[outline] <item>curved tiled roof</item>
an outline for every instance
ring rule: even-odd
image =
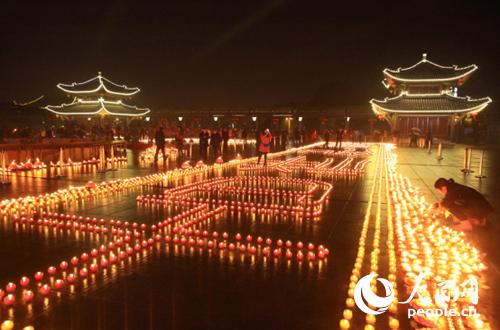
[[[72,94],[76,94],[80,95],[85,94],[92,94],[101,92],[106,93],[117,96],[130,96],[137,93],[141,90],[136,87],[128,87],[124,85],[119,85],[104,77],[103,77],[100,72],[97,76],[86,81],[78,83],[74,82],[71,84],[58,84],[57,87],[67,93]]]
[[[383,72],[386,77],[397,81],[420,82],[443,81],[451,81],[465,78],[475,71],[478,67],[475,65],[471,65],[464,67],[459,67],[455,65],[451,66],[443,66],[427,60],[425,53],[422,60],[417,63],[416,64],[406,68],[390,69],[384,69]]]
[[[59,115],[76,116],[85,116],[102,114],[105,115],[121,116],[136,117],[143,116],[149,113],[151,109],[145,108],[140,108],[124,104],[120,101],[105,101],[101,99],[95,101],[77,100],[69,104],[63,104],[59,106],[47,106],[43,108]]]
[[[480,111],[486,107],[492,100],[488,97],[479,99],[472,99],[469,97],[456,97],[449,94],[417,94],[419,95],[402,93],[398,96],[393,98],[386,98],[383,100],[378,100],[372,99],[370,102],[374,110],[380,110],[385,112],[396,113],[453,113],[476,112]]]

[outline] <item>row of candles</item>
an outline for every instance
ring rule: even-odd
[[[245,174],[260,175],[268,175],[275,172],[279,166],[284,166],[287,164],[291,164],[297,161],[301,160],[305,160],[306,156],[296,156],[285,160],[275,159],[271,159],[267,161],[266,166],[262,166],[259,164],[252,163],[243,165],[238,168],[238,171]]]
[[[468,280],[481,278],[485,267],[481,260],[479,251],[469,243],[464,235],[440,223],[430,211],[430,205],[422,194],[411,184],[410,180],[397,172],[396,165],[396,157],[389,145],[381,145],[378,151],[375,169],[375,178],[372,185],[364,220],[359,239],[357,256],[350,278],[346,307],[339,325],[341,329],[350,329],[356,323],[354,317],[354,288],[366,269],[373,274],[382,273],[389,281],[393,288],[394,300],[388,308],[388,329],[399,329],[400,325],[397,317],[399,296],[397,280],[403,283],[408,294],[417,288],[417,294],[410,303],[411,307],[417,309],[455,309],[459,311],[472,305],[469,297],[462,297],[455,301],[445,302],[437,298],[440,283],[449,280],[462,283]],[[435,314],[414,316],[411,325],[415,328],[466,329],[490,329],[487,319],[479,314],[467,316],[439,316]],[[387,232],[387,241],[381,244],[381,207],[384,185],[387,210],[385,225]],[[386,247],[388,258],[387,269],[380,269],[379,261],[382,247]],[[373,315],[366,315],[364,330],[371,330],[375,328],[377,318]],[[424,274],[424,283],[418,283],[416,279],[420,272]],[[368,251],[369,231],[372,231],[372,247]],[[371,283],[372,292],[377,293],[376,278]],[[372,209],[377,194],[376,211]],[[370,258],[364,258],[370,252]],[[370,260],[369,266],[364,262]]]
[[[322,161],[308,161],[304,155],[291,158],[284,161],[276,161],[272,162],[265,167],[263,167],[253,164],[248,164],[239,168],[239,172],[246,173],[266,175],[273,174],[283,174],[287,176],[294,173],[320,179],[330,179],[333,177],[340,175],[348,175],[353,176],[362,174],[369,160],[363,159],[355,162],[354,154],[356,158],[367,153],[364,152],[352,151],[347,158],[346,158],[334,165],[334,158],[327,158]],[[319,156],[319,152],[330,153],[321,149],[320,149],[314,154]]]
[[[321,162],[310,161],[306,162],[297,161],[291,165],[285,166],[281,165],[277,166],[278,171],[289,174],[295,171],[300,173],[308,177],[312,177],[320,179],[329,179],[341,175],[349,175],[353,176],[362,174],[369,160],[367,159],[363,159],[355,162],[355,158],[351,157],[348,157],[334,165],[334,158],[328,158]]]
[[[308,179],[289,178],[258,176],[236,176],[238,177],[220,178],[215,178],[179,187],[166,190],[164,194],[170,198],[178,196],[183,197],[191,193],[217,193],[220,189],[225,187],[229,189],[233,188],[233,194],[236,200],[232,199],[232,205],[244,206],[244,202],[238,201],[237,198],[241,193],[237,188],[248,188],[255,194],[263,195],[265,188],[270,189],[274,195],[285,197],[284,192],[270,187],[299,189],[303,191],[296,200],[296,205],[301,208],[297,210],[311,214],[321,215],[323,202],[327,199],[333,189],[333,185],[327,182]],[[318,199],[308,199],[319,191]],[[288,190],[287,196],[290,196],[292,190]],[[281,204],[279,208],[285,208]]]
[[[266,203],[230,200],[212,199],[200,199],[200,201],[215,206],[225,206],[232,212],[245,213],[253,215],[266,215],[275,216],[280,215],[304,218],[307,220],[318,220],[323,211],[321,203],[317,209],[294,205],[285,205],[282,203]],[[153,196],[141,195],[137,197],[137,202],[143,205],[152,205],[165,207],[169,207],[173,205],[185,205],[190,197],[185,198],[177,197]]]
[[[29,212],[46,208],[54,208],[63,203],[75,202],[83,200],[90,197],[102,197],[106,195],[146,185],[161,185],[173,179],[177,179],[191,176],[199,174],[205,174],[215,169],[228,169],[243,164],[255,162],[256,156],[251,158],[241,159],[225,163],[196,167],[174,169],[170,171],[145,176],[107,181],[97,184],[90,189],[84,186],[75,187],[71,186],[65,189],[61,189],[55,192],[36,196],[28,196],[15,199],[5,199],[0,202],[0,212],[4,213],[11,212],[15,213],[24,212]],[[269,158],[278,158],[295,153],[301,150],[316,146],[317,144],[293,148],[284,151],[268,154]]]
[[[33,162],[30,158],[25,162],[16,162],[14,159],[7,167],[7,171],[12,172],[24,171],[37,170],[41,170],[49,168],[57,168],[61,167],[60,161],[55,162],[57,163],[50,162],[47,164],[43,162],[37,157]],[[87,165],[99,165],[99,159],[93,158],[88,160],[78,161],[74,161],[69,158],[68,157],[68,161],[62,163],[62,167],[79,167]],[[121,163],[127,161],[126,157],[117,157],[109,158],[109,157],[105,159],[107,163]]]
[[[240,244],[241,234],[235,234],[236,243],[226,243],[220,242],[217,246],[221,251],[225,249],[232,252],[258,254],[265,258],[271,255],[276,259],[282,255],[287,259],[291,259],[295,255],[291,251],[293,243],[288,240],[284,242],[278,238],[275,249],[271,247],[273,241],[269,238],[265,240],[261,237],[257,237],[255,241],[256,246],[250,245],[252,239],[250,235],[246,236],[246,241],[249,245]],[[94,258],[94,263],[89,263],[88,268],[84,267],[79,270],[68,274],[59,279],[55,279],[56,268],[52,266],[48,268],[47,274],[52,275],[50,284],[38,284],[40,296],[48,296],[54,290],[62,290],[68,285],[73,286],[78,277],[85,277],[98,272],[99,266],[102,268],[114,263],[125,257],[125,252],[128,256],[133,252],[129,245],[127,251],[117,254],[110,254],[108,258],[103,258],[99,265]],[[107,227],[103,227],[103,218],[98,221],[100,226],[96,226],[97,220],[74,215],[73,214],[68,222],[69,215],[53,214],[46,212],[41,214],[50,218],[57,218],[61,220],[40,220],[27,219],[23,216],[16,217],[15,221],[24,224],[36,224],[42,226],[51,226],[60,230],[72,228],[83,232],[108,233]],[[296,245],[297,250],[296,257],[298,261],[307,260],[311,262],[317,259],[322,261],[330,252],[320,245],[315,252],[313,243],[309,243],[305,255],[301,250],[304,245],[299,241]],[[133,249],[136,253],[141,249],[145,249],[152,246],[155,240],[150,238],[135,244]],[[6,287],[8,294],[2,299],[6,307],[16,302],[11,292],[14,287],[9,283]],[[34,301],[34,293],[30,290],[22,289],[22,299],[26,304]],[[164,240],[165,242],[193,244],[193,239],[173,238],[169,239],[167,234]],[[130,240],[130,231],[113,228],[109,231],[114,234],[125,235],[125,240]],[[200,248],[205,247],[211,250],[215,244],[213,240],[207,240],[204,245],[199,238],[196,245]],[[93,258],[100,252],[106,251],[102,244],[99,250],[94,249],[89,253]],[[22,277],[19,282],[24,289],[30,283],[27,277]],[[42,280],[45,274],[38,271],[35,275],[35,281]],[[65,270],[70,265],[64,261],[59,266],[61,270]],[[105,187],[104,191],[119,191],[118,187]],[[81,257],[82,262],[88,260],[88,254],[83,253]],[[87,222],[87,225],[71,224],[72,221]],[[111,220],[111,227],[121,226],[119,221],[115,223]],[[75,256],[70,261],[71,265],[75,266],[76,262]],[[227,233],[219,234],[223,239],[228,237]],[[220,236],[217,232],[213,232],[212,237]],[[11,321],[6,321],[4,326],[9,326]],[[266,243],[266,247],[260,248],[261,243]],[[93,184],[91,188],[103,188]],[[207,237],[207,232],[203,231],[202,236]],[[194,235],[199,235],[199,230],[195,230]],[[128,227],[127,222],[123,222],[124,227]],[[154,239],[159,240],[158,233]],[[121,239],[117,244],[122,244]],[[289,191],[290,195],[296,195]],[[67,220],[63,225],[63,219]],[[140,227],[144,229],[144,224]],[[312,190],[316,190],[315,186]]]
[[[192,207],[187,211],[168,219],[167,223],[172,226],[163,229],[158,226],[152,226],[153,234],[156,234],[155,239],[160,240],[159,234],[164,236],[164,242],[192,246],[205,247],[209,249],[214,249],[234,251],[244,253],[248,252],[253,255],[257,254],[266,257],[270,256],[272,250],[272,255],[276,258],[282,257],[282,249],[286,249],[284,255],[287,259],[291,259],[294,255],[300,262],[306,258],[302,250],[307,248],[307,259],[312,262],[317,258],[321,260],[325,259],[329,254],[329,250],[320,245],[317,247],[312,243],[305,244],[301,242],[294,243],[289,240],[284,241],[281,239],[273,240],[270,238],[265,239],[259,235],[256,239],[250,234],[245,236],[239,233],[234,234],[234,240],[230,243],[231,237],[227,232],[220,233],[216,230],[209,234],[208,227],[212,221],[216,221],[221,218],[228,218],[223,214],[228,211],[228,207],[225,205],[218,206],[210,211],[208,211],[208,204],[204,203],[199,204],[195,201],[191,200]],[[291,251],[295,248],[297,251],[295,254]]]
[[[362,144],[348,143],[344,143],[342,149],[338,149],[324,148],[324,143],[321,148],[311,148],[305,149],[298,151],[298,155],[309,155],[325,157],[329,158],[342,157],[347,157],[356,155],[359,156],[367,156],[372,153],[369,147],[373,144],[368,143]]]
[[[141,224],[99,219],[73,215],[55,213],[50,211],[60,205],[81,201],[87,198],[106,195],[147,184],[160,184],[169,178],[201,173],[200,168],[176,169],[160,174],[122,180],[118,180],[65,189],[49,194],[2,201],[0,204],[3,215],[12,215],[14,226],[27,230],[34,226],[47,228],[51,232],[79,232],[82,238],[89,234],[94,238],[108,243],[81,255],[62,262],[57,266],[48,266],[47,273],[37,272],[32,279],[26,276],[19,278],[20,289],[16,290],[17,285],[13,282],[6,285],[5,290],[0,291],[2,306],[10,307],[19,302],[30,304],[34,301],[36,292],[43,297],[48,297],[53,290],[59,291],[71,285],[73,291],[78,278],[86,279],[90,275],[94,276],[118,263],[123,264],[141,250],[150,249],[159,241],[171,244],[191,244],[194,238],[188,235],[201,236],[196,242],[197,248],[210,250],[216,248],[229,251],[228,253],[247,253],[265,258],[272,256],[278,259],[283,255],[286,259],[291,259],[293,247],[299,250],[293,254],[299,261],[306,260],[312,262],[325,259],[330,252],[321,246],[316,247],[311,243],[307,244],[307,250],[302,253],[303,244],[279,239],[274,242],[269,238],[265,240],[261,237],[256,237],[254,245],[241,245],[240,240],[241,234],[234,235],[235,243],[227,242],[229,234],[213,232],[211,240],[207,238],[206,230],[200,233],[199,229],[182,228],[184,237],[174,235],[169,238],[168,234],[162,236],[158,229],[165,230],[172,225],[175,218],[166,220],[150,227]],[[180,207],[190,207],[197,211],[199,206],[206,211],[196,217],[198,224],[220,212],[229,210],[227,205],[219,206],[213,211],[206,210],[208,204],[186,203]],[[220,165],[204,166],[202,169],[234,166],[233,162]],[[298,150],[291,150],[270,155],[270,157],[280,157]],[[309,182],[300,184],[312,186],[311,194],[319,188]],[[244,160],[238,159],[238,164],[256,160],[255,158]],[[246,235],[247,244],[251,243],[251,235]],[[183,211],[180,216],[188,216],[193,214]],[[149,230],[150,237],[146,239],[146,231]],[[216,242],[218,236],[222,237],[222,241]],[[283,184],[287,180],[277,180]],[[49,283],[43,283],[45,277]],[[174,228],[167,229],[173,231],[178,229]],[[327,197],[321,197],[321,202]]]
[[[175,220],[169,219],[152,226],[124,221],[99,219],[68,214],[47,212],[43,211],[39,214],[35,213],[35,218],[26,218],[26,214],[21,214],[13,218],[13,225],[23,230],[29,230],[34,226],[41,228],[52,229],[52,234],[60,232],[78,233],[83,236],[87,233],[91,233],[100,246],[78,256],[74,256],[69,260],[60,261],[59,266],[48,266],[46,273],[39,271],[34,274],[33,278],[24,275],[18,280],[19,286],[14,281],[7,284],[4,290],[0,288],[0,300],[5,307],[12,307],[16,302],[16,294],[21,297],[21,301],[26,304],[31,304],[34,300],[36,291],[43,297],[47,296],[54,290],[62,290],[68,285],[74,286],[79,278],[84,280],[92,274],[96,275],[99,270],[105,271],[110,266],[119,262],[123,263],[141,251],[152,247],[155,241],[152,236],[146,239],[146,235],[150,236],[158,230],[170,225]],[[183,212],[183,214],[191,214],[206,209],[206,205],[194,208],[191,207],[189,212]],[[43,283],[44,279],[48,279],[50,283]]]
[[[324,260],[330,252],[321,245],[317,247],[313,244],[294,243],[288,241],[265,239],[259,236],[254,241],[252,235],[247,235],[244,241],[242,235],[238,233],[234,235],[234,242],[229,242],[230,236],[227,232],[219,233],[215,230],[210,236],[207,230],[192,229],[199,224],[207,224],[228,209],[223,205],[209,212],[206,204],[197,204],[193,203],[188,210],[157,224],[149,227],[151,236],[147,240],[144,236],[145,224],[130,223],[111,220],[107,223],[115,235],[109,243],[100,245],[98,249],[93,249],[87,253],[82,253],[80,257],[74,256],[68,261],[61,261],[59,267],[49,266],[46,274],[40,271],[34,274],[34,283],[41,296],[48,296],[52,290],[62,290],[68,285],[74,285],[78,278],[85,279],[91,274],[97,274],[100,270],[104,271],[110,266],[119,262],[124,263],[128,258],[144,249],[152,248],[155,242],[172,243],[178,245],[196,246],[203,249],[217,249],[240,253],[249,253],[253,255],[260,255],[265,258],[271,255],[279,259],[282,254],[282,249],[286,249],[284,255],[287,260],[295,256],[299,262],[306,259],[312,262],[317,259]],[[27,220],[22,217],[15,219],[16,224],[28,224],[83,232],[87,231],[97,232],[98,228],[105,229],[106,220],[79,216],[51,213],[40,214],[44,218]],[[0,290],[0,299],[5,307],[12,307],[16,302],[16,292],[21,295],[23,303],[31,304],[35,297],[35,291],[29,289],[29,285],[33,282],[28,276],[22,276],[19,281],[21,291],[17,292],[18,286],[12,282],[7,284],[5,290]],[[42,283],[47,274],[51,283]],[[167,232],[171,232],[174,236],[169,236]],[[306,249],[306,256],[301,249]],[[123,229],[118,228],[130,228],[133,230]],[[295,247],[296,253],[291,252]]]
[[[469,296],[460,297],[457,301],[442,302],[439,298],[438,284],[448,280],[460,284],[472,279],[479,281],[484,276],[483,272],[486,268],[480,257],[480,253],[467,239],[464,233],[459,232],[440,223],[436,216],[430,212],[430,204],[419,190],[413,186],[408,178],[397,173],[396,169],[397,159],[394,153],[387,149],[390,195],[395,215],[395,236],[398,248],[399,264],[404,275],[404,281],[408,290],[413,290],[416,284],[415,279],[421,271],[425,276],[423,284],[418,286],[418,297],[409,304],[415,308],[444,308],[460,310],[467,308],[473,304]],[[477,314],[468,316],[441,317],[435,316],[417,316],[413,319],[421,325],[429,327],[436,327],[452,329],[491,329],[484,315]]]
[[[343,310],[343,317],[340,321],[339,325],[342,330],[353,328],[355,307],[354,294],[354,289],[363,272],[369,269],[369,272],[374,274],[378,273],[382,270],[379,264],[380,254],[382,253],[380,241],[381,237],[381,208],[383,196],[383,176],[384,164],[383,149],[380,147],[377,152],[374,173],[374,179],[370,191],[367,205],[361,231],[359,238],[356,259],[350,276],[346,301],[346,309]],[[396,277],[396,263],[395,254],[390,251],[394,249],[394,245],[391,242],[391,235],[387,235],[388,239],[387,244],[382,244],[382,247],[387,246],[389,258],[389,268],[383,272],[389,272],[387,277],[393,287],[397,288]],[[397,312],[397,301],[394,301],[388,308],[390,314],[388,327],[391,329],[399,329],[399,321],[395,316]],[[375,329],[376,319],[375,315],[366,314],[364,330],[371,330]],[[371,290],[377,293],[376,278],[371,283]],[[374,199],[377,198],[376,208],[373,210]],[[368,244],[371,240],[372,248],[370,249]],[[397,297],[396,288],[393,294]],[[369,238],[369,232],[373,234]],[[369,253],[369,258],[365,256]],[[388,222],[391,220],[387,217]]]

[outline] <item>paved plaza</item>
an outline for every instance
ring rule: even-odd
[[[401,256],[396,247],[403,247],[401,237],[394,237],[393,231],[405,230],[405,222],[398,218],[399,201],[396,195],[389,199],[392,192],[412,188],[397,179],[396,173],[406,176],[430,204],[440,199],[432,185],[437,177],[449,177],[479,189],[498,208],[497,172],[493,166],[496,151],[488,150],[484,163],[484,179],[475,179],[478,151],[473,152],[473,174],[462,175],[463,147],[457,146],[443,151],[443,161],[436,160],[436,149],[430,155],[424,149],[408,148],[391,149],[388,145],[348,145],[342,153],[311,146],[279,152],[270,158],[266,167],[255,164],[255,157],[217,165],[196,167],[157,173],[153,167],[140,167],[135,161],[116,171],[83,174],[51,179],[32,178],[28,175],[13,177],[11,186],[3,188],[0,256],[5,298],[9,292],[16,299],[7,307],[4,300],[1,318],[12,320],[17,327],[33,326],[37,329],[157,328],[166,325],[172,328],[272,328],[329,329],[349,323],[352,329],[370,325],[380,328],[408,328],[415,323],[406,317],[404,304],[376,318],[367,318],[350,303],[352,276],[376,269],[380,275],[391,278],[394,286],[404,286],[410,273],[401,266]],[[472,233],[462,237],[478,247],[486,269],[481,271],[479,308],[482,322],[492,322],[497,318],[492,288],[498,280],[498,260],[495,253],[495,240],[498,229],[497,220],[493,219],[485,234]],[[90,188],[67,188],[85,185],[91,179],[97,186]],[[370,257],[360,257],[361,246],[367,246]],[[444,232],[443,240],[453,239],[453,233]],[[391,172],[391,165],[397,159],[397,172]],[[40,196],[36,199],[25,199],[29,195]],[[11,282],[18,287],[13,289],[7,286]],[[394,240],[397,245],[385,245]]]

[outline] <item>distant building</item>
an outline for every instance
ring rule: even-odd
[[[127,98],[129,99],[141,90],[136,87],[129,87],[117,84],[102,76],[100,71],[97,76],[81,83],[63,84],[61,83],[56,86],[72,98],[71,103],[64,104],[57,106],[48,105],[43,108],[52,112],[59,116],[75,118],[82,117],[91,118],[95,116],[101,116],[124,117],[129,119],[140,118],[151,112],[146,108],[140,108],[126,104],[123,99]]]
[[[378,117],[387,121],[393,130],[397,130],[402,135],[408,135],[412,129],[417,128],[424,133],[430,129],[435,137],[449,138],[454,135],[455,126],[468,115],[475,115],[484,109],[492,100],[488,97],[477,99],[473,99],[469,97],[458,97],[458,90],[477,69],[477,65],[470,65],[465,67],[449,66],[443,66],[428,60],[426,54],[423,54],[422,60],[408,68],[388,69],[383,70],[384,77],[383,84],[389,92],[397,96],[380,100],[372,99],[370,102],[373,110]]]

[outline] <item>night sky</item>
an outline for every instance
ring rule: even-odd
[[[461,91],[461,95],[477,97],[491,96],[494,101],[492,111],[500,97],[500,70],[499,15],[494,1],[469,1],[463,5],[456,1],[372,1],[369,5],[354,1],[307,1],[191,1],[136,2],[123,1],[106,4],[99,2],[39,1],[28,4],[3,3],[1,8],[0,101],[26,101],[44,94],[47,98],[40,104],[65,102],[65,95],[57,90],[56,83],[85,80],[96,75],[99,70],[112,81],[142,88],[142,93],[131,103],[156,109],[171,107],[252,107],[297,104],[367,105],[370,98],[388,96],[381,83],[383,67],[409,66],[420,60],[424,51],[430,60],[445,65],[462,65],[477,64],[479,69]]]

